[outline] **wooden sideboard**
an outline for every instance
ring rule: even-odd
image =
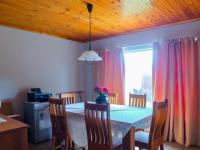
[[[0,117],[8,121],[1,123],[0,124],[0,150],[28,150],[28,144],[27,131],[28,125],[16,120],[5,116],[0,114]]]

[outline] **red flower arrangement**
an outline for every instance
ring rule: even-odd
[[[94,87],[96,88],[94,89],[97,94],[98,92],[99,96],[107,96],[108,94],[109,93],[107,88],[96,86],[98,87]]]

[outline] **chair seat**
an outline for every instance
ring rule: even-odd
[[[135,143],[137,147],[138,143],[140,146],[141,143],[146,144],[150,143],[149,142],[149,133],[142,131],[137,131],[139,132],[135,132]]]

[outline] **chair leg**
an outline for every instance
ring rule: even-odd
[[[66,145],[65,143],[64,150],[68,150],[69,149],[67,143]]]
[[[65,140],[65,146],[64,150],[67,150],[71,148],[70,141],[69,137],[66,137]]]
[[[56,138],[57,137],[53,136],[51,146],[51,150],[55,150]]]
[[[164,144],[160,145],[160,150],[164,150],[164,145],[162,145]]]
[[[153,148],[152,146],[150,150],[158,150],[159,148],[159,146],[153,146]]]
[[[75,144],[72,139],[71,141],[70,139],[72,147],[73,148],[75,149]]]

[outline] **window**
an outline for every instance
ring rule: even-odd
[[[126,104],[128,104],[129,97],[129,93],[138,94],[146,94],[147,98],[147,107],[152,107],[152,44],[144,44],[146,45],[142,45],[131,47],[125,47],[124,50],[125,70],[125,92]]]

